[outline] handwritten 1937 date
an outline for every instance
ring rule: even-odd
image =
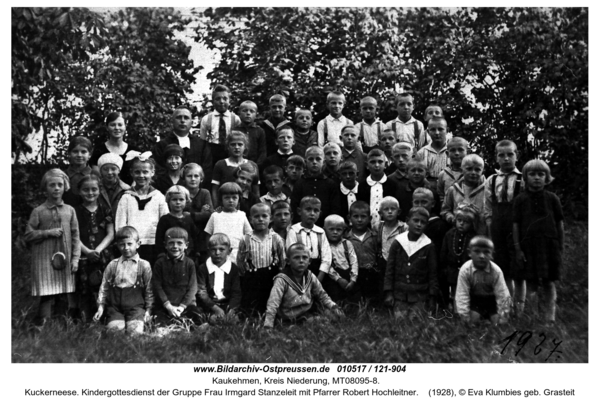
[[[547,362],[554,353],[559,360],[562,353],[558,348],[562,342],[562,340],[558,341],[553,338],[551,343],[543,332],[539,333],[536,339],[531,331],[523,331],[515,330],[512,334],[503,339],[501,342],[506,342],[500,354],[505,354],[505,353],[513,341],[517,347],[513,355],[518,356],[528,343],[531,341],[529,348],[533,347],[533,354],[537,356],[541,354],[544,349],[547,348],[549,352],[544,361]],[[539,342],[535,345],[537,338],[539,338]]]

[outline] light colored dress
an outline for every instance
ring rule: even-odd
[[[252,232],[252,228],[244,212],[239,210],[235,212],[215,212],[211,215],[204,231],[211,235],[217,233],[221,233],[225,234],[229,237],[232,250],[231,254],[227,257],[235,264],[237,259],[238,249],[240,242],[246,233]]]
[[[47,201],[32,211],[24,237],[31,246],[32,296],[41,296],[75,292],[75,273],[70,272],[72,264],[79,263],[80,255],[80,243],[78,222],[74,208],[62,202],[59,206]],[[67,259],[67,265],[65,269],[57,271],[52,268],[51,259],[57,248],[57,238],[49,238],[47,230],[62,227],[63,233],[63,251]]]

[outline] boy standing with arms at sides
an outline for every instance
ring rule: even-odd
[[[338,186],[336,182],[325,177],[322,172],[324,157],[322,149],[316,146],[309,147],[306,153],[307,169],[306,173],[297,181],[292,191],[291,200],[292,212],[298,214],[300,202],[304,196],[312,196],[320,199],[320,216],[316,220],[317,225],[322,226],[324,217],[340,211],[340,202],[337,190]]]
[[[312,311],[315,297],[322,306],[332,311],[339,316],[343,316],[343,312],[331,299],[324,290],[317,277],[308,270],[311,259],[309,248],[300,243],[296,243],[288,247],[286,260],[287,264],[283,272],[275,276],[274,284],[269,297],[264,325],[265,328],[272,328],[277,314],[282,320],[291,321],[300,320]]]
[[[153,297],[151,278],[152,272],[149,262],[140,258],[137,251],[141,243],[136,229],[130,226],[124,226],[117,231],[115,239],[118,248],[121,254],[120,258],[112,260],[108,265],[104,273],[98,296],[98,309],[94,317],[94,321],[99,321],[106,308],[106,323],[109,330],[126,330],[133,333],[143,333],[144,323],[150,319]]]
[[[286,201],[276,201],[272,206],[273,219],[272,220],[272,227],[273,231],[279,235],[285,243],[287,236],[289,231],[291,227],[291,211],[290,204]]]
[[[408,182],[407,164],[413,156],[413,149],[411,144],[407,142],[403,141],[395,144],[392,148],[392,157],[396,170],[392,173],[388,175],[388,179],[393,182],[397,183],[398,187],[402,186],[404,183]]]
[[[293,225],[288,233],[286,241],[286,246],[290,246],[296,243],[301,243],[308,247],[310,254],[310,263],[309,268],[313,274],[317,275],[319,282],[322,282],[329,272],[331,266],[332,260],[331,248],[325,234],[324,230],[315,224],[321,214],[321,202],[317,197],[307,196],[302,198],[298,211],[300,218],[300,222]]]
[[[318,135],[315,130],[311,129],[313,122],[311,110],[302,109],[297,111],[296,110],[294,121],[294,132],[295,144],[293,148],[294,154],[304,156],[308,147],[318,145]]]
[[[340,176],[338,172],[340,166],[341,160],[342,155],[340,145],[333,143],[327,143],[323,148],[325,163],[322,172],[325,177],[333,180],[337,185],[341,180]]]
[[[265,139],[267,147],[267,157],[275,154],[277,149],[276,144],[276,134],[279,129],[287,125],[288,127],[292,123],[285,118],[286,100],[283,95],[275,94],[269,100],[269,108],[270,116],[262,122],[261,127],[265,133]]]
[[[440,173],[448,164],[448,156],[446,144],[447,123],[444,118],[433,118],[428,122],[427,132],[431,138],[431,143],[418,150],[416,156],[423,159],[425,161],[427,169],[427,180],[437,185],[437,180]]]
[[[267,149],[264,131],[255,122],[257,111],[257,107],[255,103],[251,101],[245,101],[240,105],[239,110],[241,124],[234,129],[246,134],[248,140],[248,144],[245,150],[245,157],[254,162],[260,167],[262,166],[267,156]]]
[[[493,325],[506,322],[511,304],[511,298],[503,276],[502,270],[491,260],[494,254],[494,245],[488,238],[481,236],[474,236],[469,243],[469,255],[471,259],[464,264],[459,271],[455,298],[457,311],[462,320],[467,323],[475,323],[482,319],[490,319]]]
[[[291,155],[287,160],[284,168],[285,174],[285,180],[283,185],[282,190],[288,197],[291,197],[294,187],[296,183],[302,176],[306,168],[306,163],[304,158],[298,155]]]
[[[352,126],[346,126],[342,129],[342,133],[341,137],[343,145],[341,162],[351,162],[355,163],[358,171],[358,178],[359,182],[364,180],[367,176],[366,171],[366,165],[367,155],[358,148],[358,133],[356,128]]]
[[[407,163],[408,177],[408,182],[403,183],[400,187],[397,188],[395,195],[399,202],[400,206],[400,219],[405,220],[407,214],[412,207],[413,194],[416,189],[420,187],[426,188],[432,191],[436,202],[432,208],[432,213],[439,213],[438,197],[435,191],[435,185],[428,182],[425,177],[427,173],[425,163],[422,159],[414,158]]]
[[[398,141],[407,141],[413,145],[414,150],[419,150],[431,141],[425,130],[422,122],[411,116],[414,109],[414,101],[413,96],[409,93],[402,93],[398,96],[396,106],[397,104],[398,117],[386,124],[387,129],[392,129]]]
[[[277,130],[277,135],[276,143],[278,148],[276,153],[269,156],[265,160],[262,167],[263,169],[269,166],[274,165],[281,167],[283,169],[285,169],[286,163],[289,157],[293,156],[292,148],[295,142],[294,139],[294,131],[290,127],[284,126]]]
[[[226,86],[218,85],[213,89],[212,96],[212,100],[214,111],[204,116],[201,121],[200,132],[200,138],[208,142],[211,150],[212,162],[216,162],[227,158],[228,154],[226,142],[227,137],[233,129],[241,124],[240,118],[234,113],[229,111],[230,97],[230,91]],[[207,168],[203,166],[207,179],[208,177]]]
[[[407,224],[398,219],[400,211],[398,201],[393,197],[386,197],[382,200],[380,209],[381,221],[378,226],[374,229],[377,233],[378,246],[380,247],[380,254],[377,266],[378,270],[384,273],[389,255],[389,250],[392,243],[397,236],[408,230]]]
[[[338,215],[330,215],[325,220],[325,230],[332,254],[332,264],[329,273],[329,277],[326,279],[324,287],[326,291],[334,301],[347,300],[354,302],[358,302],[360,293],[357,286],[358,272],[358,260],[353,245],[347,240],[343,236],[346,226],[343,218]]]
[[[385,170],[386,174],[392,174],[396,169],[395,165],[393,164],[392,153],[393,146],[397,143],[397,138],[395,133],[390,129],[385,129],[379,138],[379,149],[383,150],[385,154],[386,161],[385,166]]]
[[[487,235],[491,237],[495,247],[495,261],[502,270],[509,290],[512,296],[514,290],[513,279],[516,268],[512,226],[513,218],[513,202],[522,190],[522,174],[516,167],[518,152],[516,144],[510,140],[501,140],[496,145],[496,161],[500,167],[496,174],[490,176],[485,183],[483,214],[487,228]]]
[[[377,266],[377,260],[379,253],[376,232],[369,227],[370,221],[369,205],[363,201],[357,201],[350,206],[350,210],[348,218],[351,227],[346,230],[344,237],[353,244],[356,253],[358,264],[358,278],[357,283],[363,298],[368,299],[379,300],[382,292],[384,271],[380,271]]]
[[[469,203],[476,207],[479,213],[479,225],[475,232],[479,235],[485,235],[486,231],[485,220],[483,216],[484,204],[484,184],[482,175],[484,168],[484,163],[482,158],[475,154],[470,154],[464,158],[461,165],[463,172],[463,178],[454,184],[446,193],[442,207],[441,215],[451,226],[454,222],[456,212],[460,203]]]
[[[377,101],[374,97],[367,96],[360,100],[360,109],[362,120],[361,122],[355,125],[358,136],[358,140],[362,145],[363,152],[367,154],[370,150],[378,145],[380,136],[386,128],[385,124],[377,118]]]
[[[389,306],[393,306],[395,319],[411,319],[415,316],[425,317],[435,298],[438,294],[437,263],[433,245],[428,237],[423,233],[430,214],[423,207],[415,207],[410,210],[408,217],[408,231],[396,237],[390,248],[384,282],[385,304]]]
[[[174,227],[167,230],[164,238],[167,255],[163,255],[158,258],[152,273],[152,282],[157,299],[155,308],[156,324],[165,324],[172,320],[180,318],[190,318],[197,324],[201,323],[199,317],[201,313],[196,306],[195,297],[197,290],[197,277],[194,262],[185,253],[188,246],[188,233],[184,228]]]
[[[340,202],[340,208],[339,215],[347,219],[350,206],[357,201],[358,191],[358,184],[357,179],[358,171],[354,162],[347,161],[341,164],[339,172],[341,179],[338,189]]]
[[[342,115],[342,112],[346,102],[344,94],[338,91],[331,91],[327,97],[327,108],[330,114],[318,123],[317,127],[318,139],[318,146],[323,147],[327,142],[335,143],[339,145],[341,144],[340,137],[342,128],[347,125],[353,125],[352,121]]]
[[[380,221],[380,216],[379,211],[381,202],[384,197],[393,195],[395,191],[393,183],[388,181],[384,172],[385,166],[385,153],[380,149],[372,149],[368,155],[367,166],[370,174],[363,182],[359,183],[358,192],[358,200],[365,201],[370,205],[371,211],[371,224],[374,228]]]
[[[263,173],[263,181],[268,191],[268,193],[260,197],[260,201],[267,204],[271,205],[277,201],[289,201],[288,196],[282,192],[283,182],[283,171],[281,167],[272,165],[266,168]]]
[[[454,137],[448,142],[447,147],[449,161],[449,165],[444,168],[438,175],[437,188],[437,192],[442,204],[446,192],[454,183],[462,179],[462,171],[461,166],[463,158],[467,155],[468,148],[468,144],[466,140],[460,137]]]

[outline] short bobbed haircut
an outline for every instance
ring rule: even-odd
[[[541,171],[545,172],[546,176],[545,180],[545,184],[550,184],[554,179],[552,175],[551,176],[551,171],[548,165],[545,161],[538,159],[534,159],[529,161],[524,165],[522,169],[522,174],[523,180],[527,185],[527,176],[529,172],[534,171]]]
[[[64,192],[68,191],[70,188],[70,180],[66,173],[59,169],[51,169],[45,173],[42,178],[40,185],[40,190],[45,192],[47,187],[48,181],[50,178],[57,177],[62,178],[64,183]]]
[[[189,193],[188,189],[180,185],[176,185],[172,186],[166,191],[165,196],[165,200],[168,205],[175,194],[183,194],[185,199],[186,203],[190,203],[191,201],[190,193]]]

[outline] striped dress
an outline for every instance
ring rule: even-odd
[[[58,206],[47,201],[32,211],[24,237],[31,246],[32,296],[41,296],[75,292],[75,273],[71,273],[71,264],[79,262],[80,254],[80,245],[78,223],[75,210],[69,205],[62,203]],[[65,269],[59,271],[52,269],[51,258],[56,251],[57,245],[57,238],[47,238],[47,230],[62,227],[63,232],[64,250],[67,260],[67,265]]]

